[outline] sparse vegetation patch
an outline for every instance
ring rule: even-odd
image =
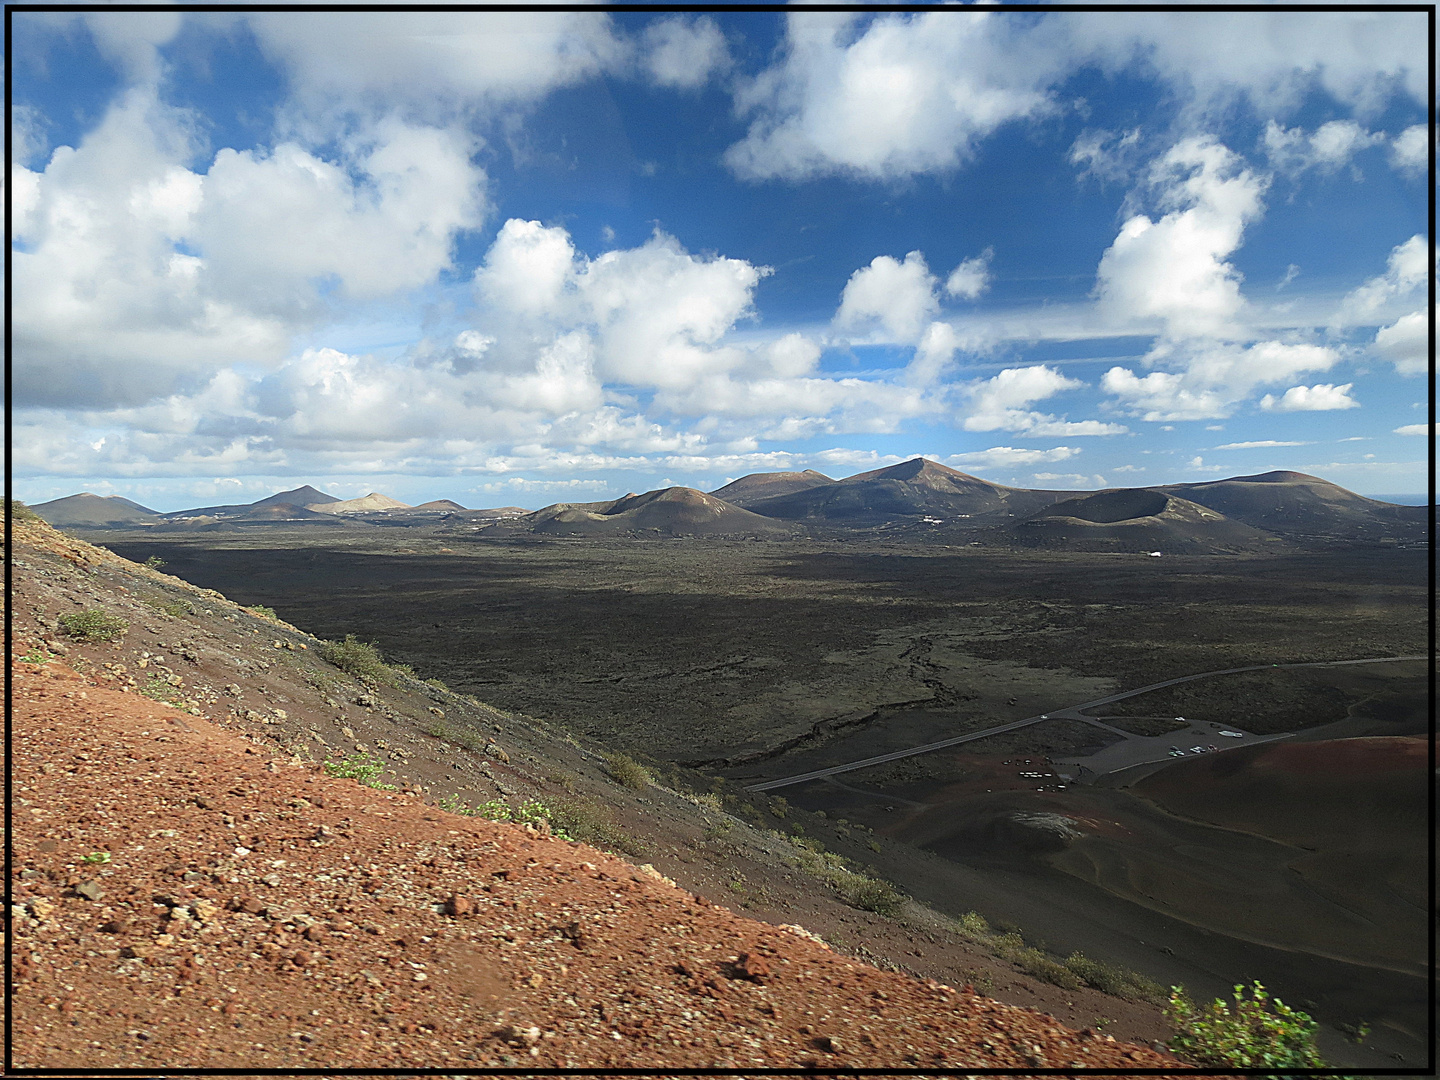
[[[395,790],[394,785],[380,783],[379,778],[384,770],[384,764],[372,758],[367,754],[353,754],[342,758],[326,761],[323,767],[328,776],[355,779],[364,785],[383,790]]]
[[[318,650],[321,657],[329,663],[366,683],[394,686],[398,681],[398,676],[392,668],[385,663],[377,644],[360,642],[354,634],[347,634],[342,642],[322,642]]]
[[[40,517],[24,503],[18,500],[7,500],[7,508],[11,517],[11,521],[15,523],[24,523],[41,521]]]
[[[1014,924],[1003,921],[994,929],[980,913],[970,911],[956,919],[956,929],[966,937],[984,946],[995,955],[1012,963],[1027,973],[1056,985],[1072,989],[1088,986],[1111,995],[1131,1000],[1159,1003],[1164,1000],[1164,990],[1160,985],[1138,973],[1088,958],[1078,951],[1062,961],[1025,942],[1020,930]]]
[[[647,770],[632,758],[622,753],[615,753],[605,756],[606,766],[611,776],[618,784],[631,790],[642,791],[648,789],[651,783],[651,777]]]
[[[1071,954],[1064,962],[1065,967],[1089,986],[1102,992],[1129,1000],[1158,1002],[1163,999],[1164,991],[1160,985],[1138,973],[1086,957],[1078,951]]]
[[[61,627],[67,635],[77,640],[87,642],[106,642],[116,640],[128,631],[128,622],[123,618],[100,609],[88,609],[77,613],[62,614],[59,618]]]

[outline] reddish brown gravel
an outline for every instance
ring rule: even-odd
[[[201,719],[88,679],[56,661],[14,667],[14,1053],[17,1066],[56,1068],[326,1068],[637,1067],[1174,1068],[1167,1055],[1065,1027],[1044,1014],[858,963],[786,929],[737,917],[617,858],[533,831],[438,811],[414,797],[328,776]]]

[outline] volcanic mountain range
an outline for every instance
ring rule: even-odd
[[[1275,544],[1352,542],[1409,543],[1423,540],[1428,509],[1371,500],[1314,476],[1284,470],[1207,482],[1085,492],[1016,488],[992,483],[921,457],[838,480],[815,471],[760,473],[744,476],[710,493],[677,486],[600,502],[553,504],[531,513],[515,507],[470,511],[447,499],[412,506],[378,493],[343,501],[307,485],[247,504],[211,506],[161,515],[127,499],[82,493],[32,507],[54,526],[88,528],[218,529],[265,524],[351,526],[379,523],[396,525],[459,524],[560,536],[712,536],[782,538],[862,532],[1002,546],[1099,551],[1159,550],[1178,554],[1274,550]]]

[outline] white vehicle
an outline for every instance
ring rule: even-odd
[[[1222,736],[1236,738],[1243,738],[1245,733],[1229,730],[1221,730],[1217,733]]]
[[[1202,754],[1205,752],[1205,748],[1202,746],[1194,746],[1190,748],[1190,752],[1194,754]]]

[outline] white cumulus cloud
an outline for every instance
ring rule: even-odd
[[[844,331],[878,333],[880,339],[900,343],[915,343],[938,308],[935,292],[937,281],[931,273],[921,252],[912,250],[901,262],[888,255],[877,256],[868,266],[855,271],[845,286],[835,320],[836,326]]]
[[[944,458],[943,462],[953,467],[982,470],[1052,463],[1067,460],[1082,453],[1077,447],[1059,446],[1048,449],[1035,449],[1001,446],[978,451],[955,454]]]
[[[1425,170],[1428,166],[1429,152],[1429,133],[1427,125],[1419,124],[1407,128],[1396,137],[1391,148],[1391,160],[1395,167],[1403,172],[1417,173]]]
[[[1339,358],[1338,352],[1328,347],[1267,341],[1245,346],[1222,343],[1190,343],[1153,349],[1151,361],[1167,361],[1180,371],[1154,370],[1142,376],[1119,366],[1110,368],[1101,379],[1101,388],[1117,397],[1125,408],[1149,422],[1215,419],[1230,416],[1237,405],[1261,386],[1287,382],[1302,372],[1329,369]]]
[[[1384,357],[1393,362],[1398,372],[1404,375],[1419,375],[1427,372],[1429,363],[1429,323],[1425,312],[1421,310],[1403,316],[1394,323],[1378,330],[1375,340],[1376,350]]]
[[[575,84],[624,63],[630,48],[616,33],[609,15],[599,12],[354,11],[343,13],[285,11],[248,13],[244,18],[265,54],[287,74],[293,93],[313,117],[334,109],[392,110],[402,103],[424,113],[536,100],[553,88]]]
[[[1262,145],[1274,167],[1287,173],[1298,173],[1313,167],[1324,172],[1334,171],[1347,164],[1357,154],[1363,150],[1386,141],[1384,133],[1368,131],[1352,120],[1331,120],[1309,133],[1300,128],[1288,129],[1271,119],[1262,138]]]
[[[1033,410],[1028,406],[1067,390],[1079,388],[1083,384],[1044,364],[1021,368],[1006,368],[990,379],[972,384],[964,390],[970,400],[961,426],[968,431],[1009,431],[1037,437],[1056,436],[1092,436],[1120,434],[1127,430],[1124,426],[1091,420],[1072,422]]]
[[[1417,234],[1393,248],[1388,258],[1385,272],[1370,279],[1346,295],[1342,302],[1337,318],[1341,324],[1363,324],[1385,309],[1390,302],[1406,297],[1417,290],[1428,281],[1429,246],[1426,237]]]
[[[447,131],[387,119],[356,133],[331,161],[289,142],[267,151],[220,150],[201,171],[189,166],[198,149],[187,114],[161,104],[149,87],[124,91],[78,147],[59,146],[41,171],[16,166],[16,235],[25,247],[12,253],[16,389],[20,403],[133,403],[205,382],[214,371],[231,363],[274,364],[284,355],[293,334],[349,303],[397,296],[431,283],[450,263],[454,237],[484,220],[486,174],[471,162],[468,142]]]
[[[1197,124],[1245,98],[1265,118],[1290,112],[1316,87],[1360,115],[1376,114],[1399,94],[1421,104],[1427,100],[1424,18],[1369,12],[1056,13],[1025,19],[985,12],[955,10],[906,15],[791,14],[780,59],[737,91],[737,108],[752,118],[747,136],[728,150],[725,161],[741,177],[803,179],[836,174],[878,179],[951,171],[970,159],[978,142],[1005,124],[1043,117],[1057,109],[1064,81],[1086,67],[1156,79],[1179,101],[1189,122]],[[1077,142],[1073,161],[1102,177],[1120,162],[1103,134]],[[1342,131],[1326,134],[1320,152],[1337,153]]]
[[[650,23],[643,32],[638,45],[641,65],[656,85],[690,89],[704,85],[714,73],[722,72],[730,68],[731,60],[724,34],[714,20],[707,16],[690,19],[680,16],[672,16]]]
[[[961,299],[972,300],[977,298],[988,289],[991,279],[989,267],[994,255],[993,248],[988,247],[979,255],[962,261],[950,274],[945,284],[945,291],[950,295]]]
[[[726,162],[740,177],[804,179],[831,173],[878,179],[952,169],[970,156],[976,141],[1007,122],[1049,110],[1046,86],[1057,70],[1048,54],[1030,53],[1020,21],[985,13],[878,15],[867,22],[848,14],[799,13],[788,16],[783,59],[740,88],[736,105],[754,117],[746,137],[727,151]]]
[[[1240,245],[1246,225],[1261,214],[1265,181],[1243,165],[1238,156],[1209,137],[1191,137],[1180,142],[1158,160],[1151,171],[1151,184],[1159,189],[1159,205],[1168,212],[1156,221],[1141,213],[1129,218],[1099,264],[1097,291],[1101,311],[1116,328],[1150,326],[1171,336],[1225,336],[1234,333],[1236,319],[1244,305],[1238,271],[1226,260]]]
[[[1267,394],[1260,400],[1260,407],[1265,410],[1284,411],[1328,411],[1358,408],[1360,403],[1349,396],[1354,384],[1348,383],[1342,385],[1318,384],[1310,386],[1293,386],[1278,398],[1271,394]]]

